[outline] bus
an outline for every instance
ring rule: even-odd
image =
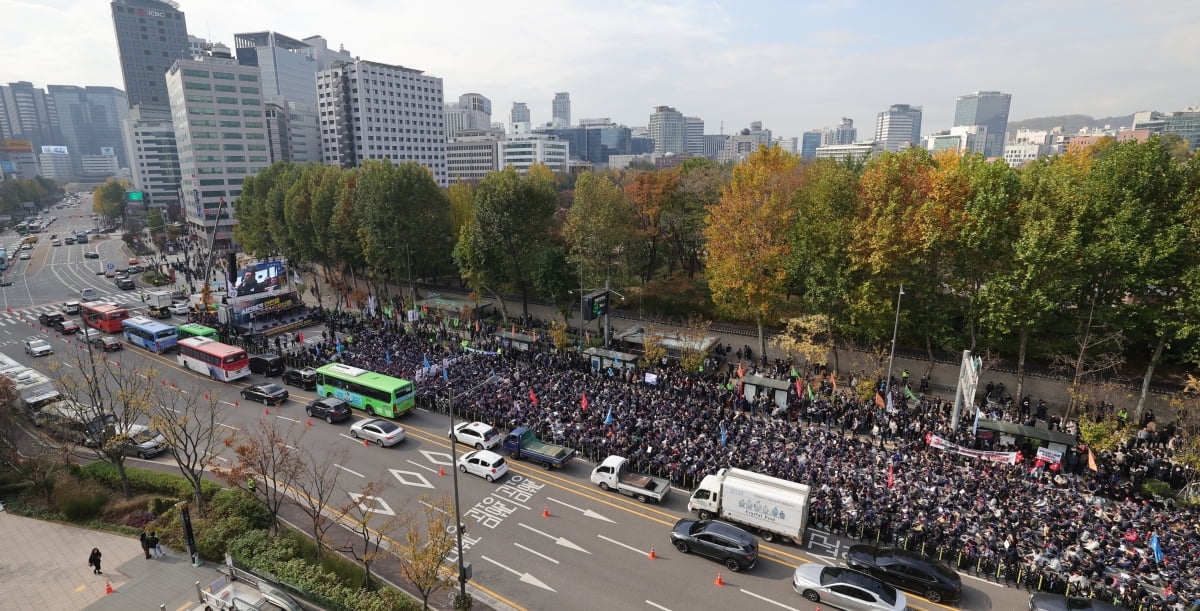
[[[62,397],[56,388],[55,384],[48,376],[37,370],[21,364],[7,355],[0,354],[0,375],[7,379],[11,384],[16,404],[25,410],[28,415],[32,416],[43,407],[61,400]]]
[[[122,322],[130,316],[128,310],[111,303],[96,301],[89,301],[81,305],[81,313],[84,320],[87,325],[108,333],[119,333],[122,329]]]
[[[195,323],[189,323],[178,326],[178,338],[181,340],[190,337],[205,337],[215,341],[219,341],[217,330],[207,326]]]
[[[22,221],[15,226],[15,230],[19,235],[24,236],[28,234],[28,226],[26,222]]]
[[[318,395],[326,397],[332,396],[345,401],[349,404],[372,414],[389,418],[393,418],[412,410],[415,405],[415,388],[412,382],[339,363],[329,363],[317,369],[316,391]]]
[[[161,353],[175,347],[178,337],[177,327],[152,320],[143,316],[138,316],[126,319],[122,323],[125,338],[128,342],[156,353]]]
[[[203,337],[191,337],[177,341],[179,364],[185,368],[210,376],[214,380],[228,382],[248,376],[250,372],[248,355],[243,349],[228,345]]]
[[[0,248],[0,271],[7,269],[8,263],[7,253],[5,249]]]

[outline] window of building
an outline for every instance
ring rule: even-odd
[[[234,97],[217,97],[215,102],[222,104],[238,104],[238,98]]]
[[[186,68],[182,70],[184,76],[195,77],[199,77],[208,78],[210,75],[208,71],[204,70],[192,69],[188,69]]]
[[[236,92],[236,86],[220,84],[216,84],[214,87],[216,91],[225,92],[229,92],[233,93]]]
[[[214,71],[212,74],[212,78],[216,79],[225,80],[234,80],[235,76],[233,73],[221,72]]]
[[[223,108],[218,110],[218,114],[222,116],[239,116],[240,112],[236,109],[227,109]]]
[[[230,151],[240,151],[244,149],[244,145],[237,143],[226,143],[222,145],[223,150]]]
[[[222,132],[222,139],[232,139],[241,140],[243,136],[240,132]]]
[[[184,85],[185,89],[192,90],[198,90],[211,91],[212,87],[207,83],[190,82],[186,82]]]
[[[260,89],[256,87],[252,87],[242,86],[240,89],[241,93],[246,94],[251,94],[256,95],[260,94]]]
[[[220,123],[220,127],[227,128],[236,128],[241,127],[241,121],[222,120]]]
[[[238,77],[240,81],[247,82],[258,82],[258,78],[257,75],[251,74],[239,74]]]

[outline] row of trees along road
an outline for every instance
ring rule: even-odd
[[[439,188],[421,165],[368,162],[358,169],[277,164],[247,181],[235,204],[238,242],[255,255],[281,254],[302,267],[334,273],[348,290],[389,279],[453,277],[465,280],[479,295],[516,294],[552,301],[566,319],[583,268],[585,286],[601,286],[608,275],[622,293],[650,297],[650,286],[681,286],[707,297],[686,305],[707,314],[758,324],[760,353],[766,348],[762,329],[798,317],[818,322],[820,343],[833,349],[835,340],[874,343],[890,335],[898,286],[905,285],[899,341],[929,352],[962,350],[1008,355],[1017,361],[1019,398],[1029,358],[1056,363],[1077,388],[1087,381],[1136,366],[1145,373],[1139,412],[1155,368],[1168,361],[1177,365],[1200,362],[1196,340],[1200,268],[1200,162],[1179,139],[1153,137],[1145,143],[1108,141],[1012,169],[1001,161],[914,149],[858,161],[802,160],[777,148],[765,148],[733,167],[693,158],[672,169],[585,173],[575,177],[554,176],[542,166],[521,175],[512,169],[491,174],[478,184]]]

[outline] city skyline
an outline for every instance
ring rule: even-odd
[[[317,35],[365,60],[401,65],[444,79],[447,101],[469,92],[480,92],[502,110],[526,101],[535,125],[551,122],[551,102],[556,92],[571,92],[572,118],[607,117],[630,126],[646,126],[655,106],[671,106],[705,121],[705,133],[734,133],[755,120],[784,138],[836,124],[845,116],[864,126],[894,103],[924,107],[923,134],[951,128],[957,97],[979,90],[999,90],[1013,95],[1011,119],[1078,113],[1100,117],[1144,110],[1174,111],[1200,103],[1200,93],[1174,84],[1179,75],[1189,73],[1200,44],[1191,33],[1200,18],[1200,5],[1168,1],[1170,10],[1148,11],[1114,2],[1005,3],[1001,6],[962,6],[942,1],[889,5],[843,1],[791,3],[761,1],[732,3],[677,1],[598,6],[544,2],[522,5],[523,11],[493,11],[490,4],[462,12],[488,17],[443,27],[444,13],[432,4],[395,8],[369,0],[349,0],[336,6],[341,18],[328,19],[329,4],[298,0],[285,12],[262,0],[246,0],[231,13],[230,5],[209,0],[179,0],[191,34],[233,46],[233,33],[272,30],[298,37]],[[120,63],[107,0],[0,0],[0,12],[21,17],[0,25],[10,57],[22,58],[3,69],[1,82],[31,81],[36,85],[122,86]],[[577,36],[579,23],[589,24],[590,35]],[[488,40],[484,47],[462,42]]]

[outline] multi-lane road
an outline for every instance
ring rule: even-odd
[[[686,491],[675,491],[660,505],[648,505],[598,489],[587,481],[592,465],[576,460],[561,471],[546,471],[525,463],[512,462],[508,476],[493,484],[470,475],[459,475],[463,520],[469,526],[464,539],[466,560],[472,565],[472,585],[501,606],[528,609],[642,609],[679,611],[694,609],[789,609],[811,611],[816,607],[790,589],[793,567],[806,562],[840,563],[850,542],[811,529],[804,545],[762,543],[760,563],[751,571],[733,574],[714,561],[677,552],[669,543],[670,526],[686,512]],[[332,425],[304,418],[303,406],[316,395],[290,387],[291,401],[267,411],[238,397],[239,388],[264,380],[256,375],[235,384],[216,386],[180,368],[171,355],[157,356],[128,345],[120,361],[131,371],[152,369],[181,388],[215,392],[229,408],[224,427],[238,431],[261,420],[288,431],[295,441],[338,465],[340,490],[332,505],[349,504],[369,481],[384,486],[375,497],[358,500],[373,512],[372,523],[380,526],[391,513],[420,511],[420,496],[449,497],[453,491],[446,417],[420,409],[401,420],[408,433],[407,441],[390,448],[363,445],[349,435],[350,421]],[[116,237],[83,245],[52,247],[44,234],[27,262],[18,259],[5,277],[15,283],[4,289],[0,312],[0,351],[47,372],[45,360],[32,362],[15,344],[41,331],[25,321],[78,295],[81,288],[93,287],[105,298],[140,310],[138,291],[120,291],[96,271],[108,263],[121,264],[129,258]],[[910,606],[916,609],[1024,609],[1027,594],[964,576],[964,598],[954,607],[934,604],[910,594]],[[52,211],[60,219],[48,232],[66,236],[73,227],[91,227],[89,201],[78,208]],[[50,336],[56,351],[67,350],[66,339]],[[0,245],[9,246],[18,240],[10,232],[0,236]],[[98,250],[101,259],[82,259],[83,249]],[[502,430],[519,423],[490,423]],[[725,586],[713,584],[720,571]],[[168,455],[153,461],[170,465]],[[652,546],[657,559],[648,558]]]

